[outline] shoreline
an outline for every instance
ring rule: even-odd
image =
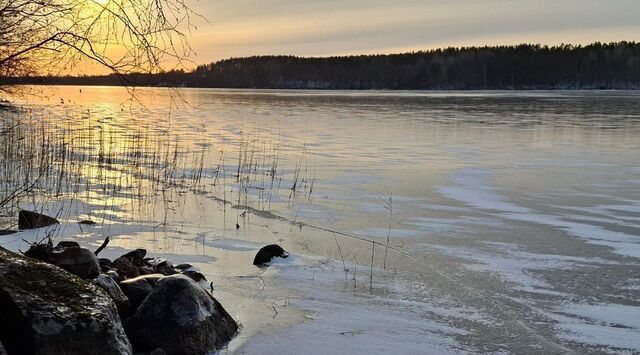
[[[568,86],[566,87],[541,87],[519,88],[469,88],[471,89],[459,88],[423,89],[400,89],[378,88],[361,89],[353,88],[346,89],[340,88],[282,87],[219,87],[168,85],[120,85],[98,84],[76,83],[40,83],[34,82],[32,83],[17,84],[16,86],[55,87],[91,87],[145,89],[195,89],[229,91],[290,91],[311,92],[315,91],[320,92],[361,92],[418,93],[422,92],[427,93],[431,92],[436,93],[477,92],[587,92],[614,92],[618,91],[623,92],[633,92],[640,91],[640,85],[634,85],[630,87],[605,88],[599,87],[584,87],[576,88]]]

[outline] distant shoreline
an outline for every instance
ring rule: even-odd
[[[564,91],[586,92],[591,91],[640,91],[640,85],[629,88],[588,88],[584,87],[576,88],[521,88],[513,89],[509,88],[493,89],[394,89],[379,88],[371,89],[344,89],[322,88],[280,88],[258,87],[210,87],[188,86],[154,85],[139,85],[117,84],[85,84],[67,83],[63,84],[55,83],[22,83],[17,85],[34,86],[45,86],[93,87],[146,88],[169,89],[209,89],[213,90],[264,91],[316,91],[320,92],[325,91],[368,92],[518,92],[555,91],[559,92]]]
[[[529,44],[509,46],[449,48],[398,54],[323,57],[259,56],[227,59],[199,66],[191,71],[176,70],[154,74],[137,73],[84,76],[51,76],[0,78],[0,82],[12,85],[23,84],[112,86],[181,87],[231,89],[358,90],[412,90],[455,91],[484,90],[640,90],[640,42],[616,42],[605,44],[597,42],[586,46],[561,45],[553,47]]]

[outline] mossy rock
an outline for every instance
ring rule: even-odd
[[[16,254],[0,247],[0,325],[0,341],[4,346],[8,354],[131,354],[131,347],[123,329],[115,304],[103,290],[55,266]]]

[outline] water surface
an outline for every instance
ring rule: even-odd
[[[177,94],[161,89],[137,89],[134,95],[121,88],[83,87],[52,87],[37,99],[23,99],[22,122],[36,132],[54,132],[47,136],[74,168],[62,178],[48,183],[51,190],[64,183],[57,196],[32,203],[71,221],[89,216],[103,223],[96,231],[77,231],[73,225],[60,232],[97,244],[104,235],[118,235],[114,245],[123,248],[142,247],[173,258],[196,259],[209,277],[220,284],[218,296],[245,326],[242,335],[228,351],[252,353],[255,349],[309,353],[338,352],[346,347],[362,353],[476,352],[546,353],[640,351],[640,263],[640,93],[619,91],[551,92],[368,92],[181,89]],[[249,263],[257,247],[275,241],[294,253],[294,259],[257,272]]]

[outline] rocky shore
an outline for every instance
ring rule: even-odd
[[[238,325],[209,291],[213,289],[213,284],[207,282],[204,276],[189,264],[173,265],[169,260],[147,257],[145,249],[136,249],[113,260],[98,257],[99,252],[108,245],[108,239],[95,253],[73,241],[60,241],[54,246],[51,241],[33,245],[22,255],[0,248],[0,354],[206,354],[223,347],[238,333]],[[20,217],[29,215],[47,225],[58,221],[21,212]],[[43,226],[31,223],[28,228]]]

